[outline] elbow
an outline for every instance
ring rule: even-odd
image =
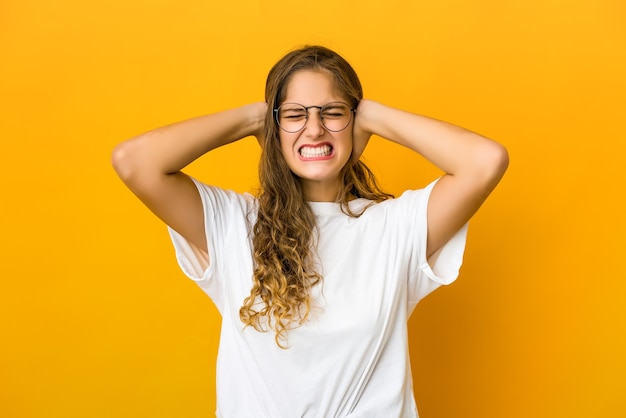
[[[505,173],[509,165],[509,155],[507,149],[502,145],[491,140],[481,151],[478,159],[481,175],[484,181],[494,187],[498,183]]]
[[[121,143],[116,146],[113,150],[111,156],[111,163],[113,168],[120,178],[124,178],[128,171],[127,167],[128,163],[128,156],[126,143]]]
[[[118,144],[113,150],[111,156],[111,163],[116,173],[124,183],[128,183],[132,178],[136,170],[137,161],[133,156],[133,144],[131,140]]]
[[[111,157],[111,163],[115,171],[124,184],[133,190],[137,190],[145,187],[164,175],[169,174],[163,167],[163,158],[158,158],[158,153],[154,153],[154,139],[152,133],[147,133],[125,141],[119,144],[112,150]]]
[[[492,155],[491,157],[493,169],[495,174],[498,178],[502,177],[508,168],[509,164],[509,155],[507,149],[501,144],[494,142],[493,145]]]

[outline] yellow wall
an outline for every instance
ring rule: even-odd
[[[181,119],[262,99],[264,78],[272,63],[290,48],[305,43],[324,43],[345,55],[360,73],[367,97],[460,124],[502,141],[511,153],[511,166],[503,182],[473,221],[461,280],[424,300],[410,324],[416,398],[424,418],[626,417],[626,272],[623,260],[625,228],[626,6],[621,0],[438,1],[288,1],[4,0],[0,5],[0,134],[2,158],[1,192],[0,343],[0,416],[9,418],[138,417],[207,417],[214,412],[214,367],[219,319],[211,302],[178,271],[164,227],[118,182],[109,164],[110,150],[120,141],[148,129]],[[204,180],[241,191],[254,188],[258,148],[250,139],[211,154],[189,170]],[[422,186],[439,173],[420,158],[378,138],[366,154],[390,191]]]

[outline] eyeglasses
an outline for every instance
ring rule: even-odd
[[[300,104],[294,103],[285,103],[274,110],[275,117],[279,127],[283,130],[289,133],[294,133],[298,132],[304,128],[309,118],[309,109],[314,108],[318,108],[320,118],[323,125],[328,131],[337,132],[344,130],[349,124],[356,109],[350,108],[346,103],[340,102],[334,102],[321,106],[310,106],[306,107]]]

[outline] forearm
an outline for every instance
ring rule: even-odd
[[[113,156],[113,164],[122,178],[128,178],[139,172],[149,172],[155,174],[168,174],[177,172],[193,161],[211,150],[251,135],[258,135],[262,129],[265,112],[264,103],[254,103],[212,114],[191,119],[155,129],[124,142],[116,147]]]
[[[506,154],[498,143],[463,128],[441,121],[396,109],[371,101],[364,100],[359,108],[362,128],[368,132],[382,137],[409,148],[421,155],[446,173],[452,175],[468,174],[494,176],[494,171],[501,170],[500,166],[507,163],[500,161]]]

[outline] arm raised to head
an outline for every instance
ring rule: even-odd
[[[168,225],[188,240],[201,261],[208,266],[207,238],[205,233],[202,203],[198,191],[190,178],[181,171],[187,165],[209,151],[251,135],[259,137],[262,135],[267,106],[263,101],[187,120],[152,130],[123,142],[116,146],[112,154],[112,162],[114,169],[125,184],[148,208]]]
[[[354,152],[356,157],[362,153],[370,136],[374,134],[404,146],[418,153],[446,173],[439,180],[432,191],[428,207],[428,229],[427,252],[429,257],[445,244],[474,214],[497,185],[508,167],[508,154],[505,148],[499,143],[463,128],[445,122],[393,108],[370,100],[362,100],[358,106],[354,132]]]

